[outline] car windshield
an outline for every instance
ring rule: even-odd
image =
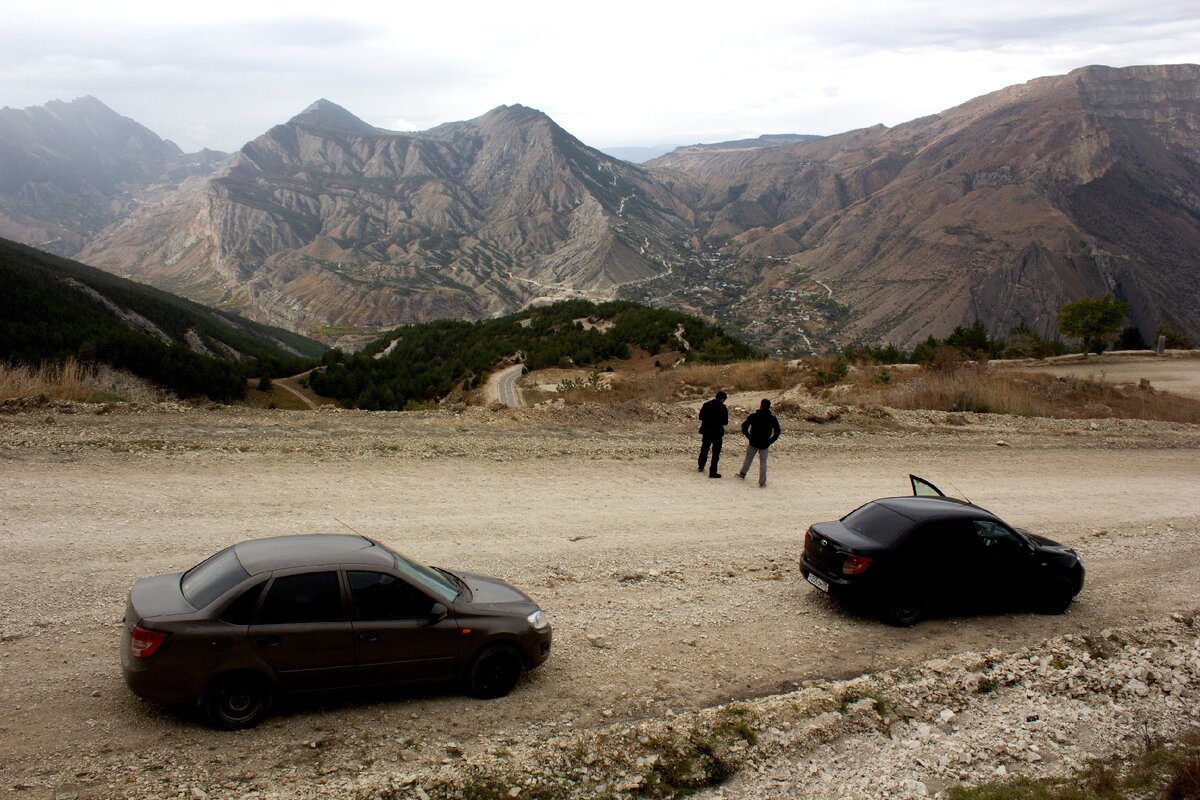
[[[230,589],[249,577],[236,556],[232,547],[217,553],[186,572],[181,579],[181,590],[188,603],[196,609],[204,608]]]
[[[394,551],[390,551],[394,557],[396,569],[407,578],[436,596],[441,602],[452,603],[459,594],[459,589],[447,578],[429,567],[421,565]]]
[[[897,512],[876,503],[869,503],[852,512],[841,520],[845,526],[880,544],[890,545],[898,542],[913,524],[912,520]]]

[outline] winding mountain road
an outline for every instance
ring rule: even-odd
[[[494,373],[489,378],[485,390],[488,402],[498,402],[509,407],[519,407],[524,405],[523,397],[519,388],[516,384],[517,379],[523,374],[524,368],[523,364],[517,364]]]

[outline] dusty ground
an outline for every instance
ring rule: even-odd
[[[742,447],[729,436],[720,482],[695,472],[695,407],[478,409],[407,414],[66,406],[21,408],[0,408],[0,627],[0,795],[36,797],[319,797],[322,784],[352,775],[394,774],[556,734],[685,713],[734,698],[769,696],[815,678],[849,677],[970,650],[1015,649],[1061,634],[1138,624],[1193,606],[1200,581],[1200,427],[1124,421],[1066,422],[956,414],[958,425],[937,412],[856,417],[823,426],[785,417],[765,490],[733,478]],[[251,732],[213,732],[193,718],[140,702],[122,684],[116,650],[125,593],[136,578],[188,567],[223,546],[250,536],[344,530],[343,523],[425,561],[499,575],[526,589],[547,611],[556,630],[554,654],[507,698],[483,703],[449,691],[328,700],[288,707]],[[801,534],[808,523],[838,517],[869,498],[906,492],[909,471],[958,490],[1010,521],[1076,546],[1089,569],[1086,591],[1064,617],[1016,614],[930,620],[911,630],[894,629],[849,612],[802,583],[797,564]]]

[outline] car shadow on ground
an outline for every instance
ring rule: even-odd
[[[269,715],[259,723],[259,727],[278,723],[297,717],[356,710],[383,710],[388,707],[423,702],[447,702],[462,700],[477,703],[494,703],[505,698],[481,699],[472,697],[456,682],[441,683],[343,689],[292,695],[280,695],[273,698]],[[173,725],[184,725],[190,728],[213,730],[200,706],[187,704],[163,704],[130,696],[130,700],[140,706],[142,712],[158,721]],[[537,670],[524,674],[511,695],[533,690],[533,686],[543,678]]]

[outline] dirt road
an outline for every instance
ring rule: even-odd
[[[881,413],[823,426],[783,417],[784,436],[772,452],[770,486],[706,479],[694,469],[694,407],[530,409],[387,413],[114,408],[103,414],[83,407],[0,409],[0,553],[0,796],[164,797],[195,789],[211,797],[310,797],[335,777],[391,774],[554,733],[681,713],[735,698],[771,694],[812,678],[849,676],[972,649],[1014,648],[1061,633],[1134,623],[1193,605],[1200,580],[1200,428],[1137,422],[1062,422],[965,415]],[[249,733],[218,733],[189,717],[137,701],[123,686],[116,649],[125,594],[136,578],[185,568],[229,543],[256,536],[344,530],[337,519],[427,562],[499,575],[524,588],[545,607],[556,630],[553,656],[509,697],[487,703],[441,690],[294,704]],[[795,560],[806,524],[840,516],[867,499],[905,491],[909,471],[957,488],[1010,521],[1076,546],[1088,567],[1088,587],[1066,616],[1002,615],[931,620],[913,629],[894,629],[848,612],[803,583]]]

